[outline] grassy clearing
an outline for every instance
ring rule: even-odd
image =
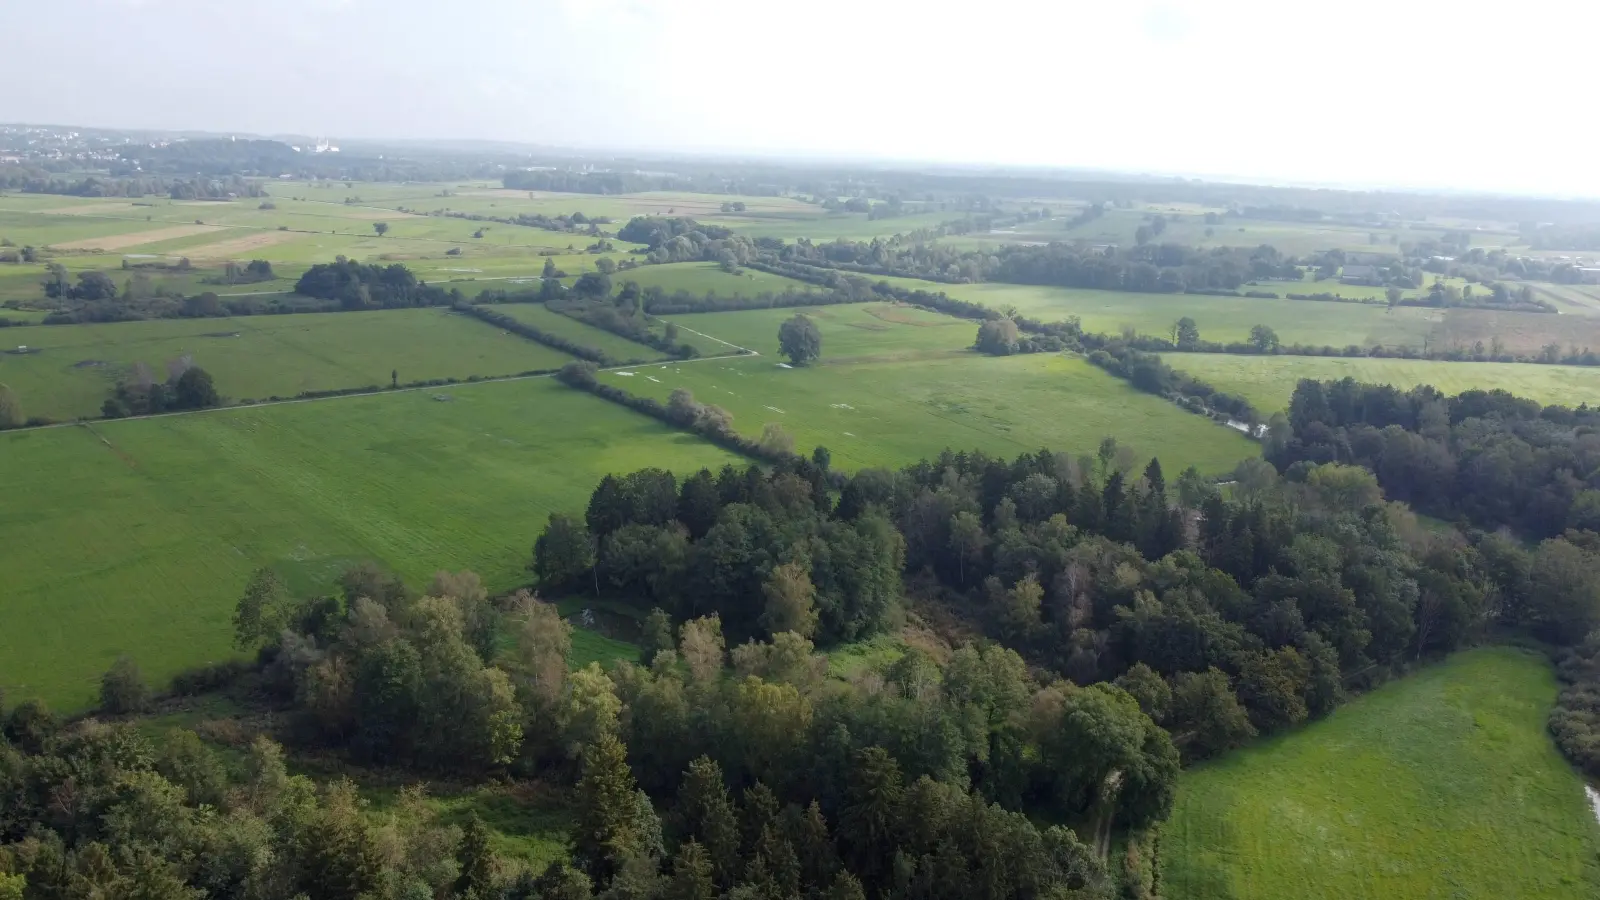
[[[727,407],[741,433],[759,437],[765,422],[781,423],[803,451],[821,444],[831,449],[836,466],[851,469],[873,466],[897,467],[950,449],[981,449],[1004,456],[1045,448],[1080,453],[1091,452],[1110,434],[1144,454],[1157,455],[1174,471],[1192,463],[1208,473],[1223,472],[1257,451],[1247,438],[1126,385],[1083,360],[1054,355],[992,358],[959,349],[934,357],[911,352],[904,360],[828,364],[800,369],[781,368],[771,355],[689,365],[651,365],[627,377],[618,372],[602,373],[602,380],[665,401],[673,388],[689,388],[700,401]],[[825,332],[824,354],[831,353]]]
[[[1586,367],[1367,358],[1272,357],[1174,353],[1162,356],[1172,367],[1207,380],[1221,390],[1241,394],[1264,413],[1285,409],[1299,378],[1325,380],[1352,377],[1362,382],[1391,384],[1404,389],[1428,383],[1450,395],[1473,389],[1501,389],[1548,404],[1574,405],[1600,402],[1600,369]]]
[[[1413,307],[1389,308],[1365,304],[1257,299],[1181,294],[1155,294],[986,283],[965,285],[946,285],[912,279],[893,278],[888,281],[907,288],[937,291],[999,309],[1011,305],[1024,315],[1052,321],[1078,315],[1086,331],[1116,334],[1128,326],[1144,334],[1167,335],[1175,321],[1184,316],[1194,317],[1204,339],[1220,341],[1246,341],[1253,326],[1261,323],[1273,328],[1284,342],[1337,346],[1381,344],[1391,346],[1423,346],[1444,311]]]
[[[351,560],[378,559],[409,579],[423,580],[438,568],[471,568],[497,592],[525,583],[531,543],[551,510],[581,510],[599,477],[651,465],[683,472],[740,460],[699,440],[546,379],[450,387],[451,402],[437,402],[429,392],[393,394],[0,435],[0,481],[8,486],[0,515],[0,570],[6,573],[4,628],[0,628],[0,683],[11,696],[41,696],[59,707],[80,708],[92,702],[98,677],[119,653],[130,651],[158,682],[185,667],[228,657],[231,605],[254,567],[275,564],[301,587],[324,584]]]
[[[1584,798],[1581,779],[1558,754],[1545,730],[1545,718],[1557,692],[1548,663],[1528,650],[1492,648],[1466,652],[1360,699],[1316,724],[1244,749],[1184,775],[1173,817],[1162,829],[1163,894],[1188,900],[1419,898],[1562,900],[1600,896],[1600,833]]]
[[[570,356],[441,308],[408,310],[184,320],[162,320],[94,325],[44,326],[12,330],[3,335],[42,351],[25,355],[0,353],[0,380],[15,389],[26,413],[62,420],[96,415],[112,388],[135,362],[145,362],[163,377],[165,361],[185,356],[212,374],[222,395],[236,399],[296,396],[302,391],[387,385],[396,371],[401,382],[456,377],[509,375],[531,370],[559,368]]]

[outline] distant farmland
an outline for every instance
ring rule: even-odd
[[[1206,380],[1219,389],[1244,396],[1263,414],[1285,408],[1300,378],[1324,380],[1352,377],[1362,382],[1391,384],[1404,390],[1427,383],[1450,395],[1473,389],[1500,389],[1544,403],[1573,406],[1600,403],[1600,369],[1589,367],[1366,358],[1340,358],[1173,353],[1162,356],[1173,367]]]

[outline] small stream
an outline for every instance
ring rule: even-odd
[[[1592,786],[1585,784],[1584,790],[1593,812],[1598,822],[1600,822],[1600,791]]]

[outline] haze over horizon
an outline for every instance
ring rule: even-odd
[[[1287,6],[1255,0],[1159,0],[1118,5],[1000,0],[950,16],[925,3],[818,0],[799,8],[710,0],[652,3],[641,0],[232,0],[14,0],[29,31],[0,58],[0,78],[31,87],[0,99],[0,120],[122,128],[325,135],[341,139],[501,140],[574,148],[1083,168],[1288,182],[1600,196],[1600,171],[1591,166],[1583,137],[1588,36],[1600,32],[1600,9],[1548,0],[1519,4],[1511,15],[1475,18],[1446,3],[1416,0]]]

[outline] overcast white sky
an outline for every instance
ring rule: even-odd
[[[580,147],[721,151],[1087,167],[1285,180],[1600,195],[1594,145],[1600,134],[1595,71],[1600,3],[1535,0],[1506,4],[1389,0],[980,0],[229,0],[5,0],[10,23],[25,23],[0,56],[0,121],[317,134],[338,138],[486,138]]]

